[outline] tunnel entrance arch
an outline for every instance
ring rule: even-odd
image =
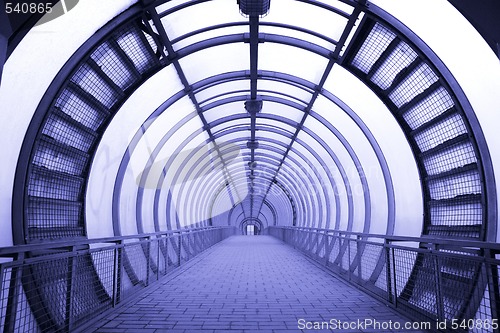
[[[263,225],[261,221],[259,219],[253,218],[247,218],[241,222],[240,227],[241,234],[246,235],[259,235],[261,234],[263,229]]]
[[[457,238],[466,237],[481,240],[496,236],[496,195],[487,146],[471,108],[451,76],[425,45],[375,6],[368,8],[356,5],[354,15],[347,15],[353,23],[361,10],[366,14],[342,58],[332,57],[318,45],[299,43],[297,38],[283,37],[279,39],[270,34],[253,35],[258,41],[282,44],[312,52],[329,59],[329,70],[324,72],[325,80],[334,64],[345,68],[371,88],[388,106],[405,132],[419,166],[424,193],[425,221],[424,235]],[[34,119],[20,156],[13,201],[15,243],[20,244],[64,238],[86,237],[85,193],[95,149],[113,116],[131,93],[148,78],[161,69],[170,65],[180,68],[179,60],[206,49],[237,42],[247,42],[244,36],[229,35],[198,42],[180,49],[181,52],[171,52],[180,40],[171,41],[154,33],[149,21],[143,23],[138,15],[136,19],[122,16],[114,25],[87,43],[92,49],[84,48],[79,51],[47,92]],[[198,114],[209,113],[207,106],[196,102],[196,95],[205,91],[187,80],[179,97],[184,94],[194,101]],[[100,62],[121,64],[130,79],[123,82],[114,77],[107,77],[107,66],[96,66]],[[280,169],[285,170],[288,154],[296,149],[299,132],[305,128],[301,120],[297,131],[286,145],[283,159],[276,160]],[[251,159],[265,158],[257,153],[263,146],[258,137],[245,143]],[[305,200],[303,205],[300,197],[290,190],[297,203],[297,210],[305,216],[310,202]],[[204,129],[214,142],[216,126],[204,117]],[[255,119],[250,131],[265,130],[259,122],[265,117],[252,115]],[[85,90],[95,76],[99,78],[99,91]],[[323,89],[320,85],[310,87],[310,94],[316,98]],[[459,192],[447,190],[450,184],[462,184]],[[65,133],[76,133],[82,140],[71,141]],[[163,13],[168,22],[169,15],[184,8],[174,8]],[[309,115],[314,114],[311,110],[313,102],[303,103]],[[252,83],[258,75],[262,81],[263,71],[252,72]],[[392,63],[397,63],[398,72],[389,72]],[[280,83],[284,81],[277,70],[273,75]],[[387,40],[387,44],[375,43],[380,36]],[[147,9],[158,20],[158,13],[151,7]],[[426,74],[427,80],[414,80],[420,74]],[[401,52],[412,55],[408,60],[400,56]],[[246,223],[261,232],[256,223]],[[142,9],[135,7],[135,14],[142,14]],[[378,54],[373,52],[372,45],[377,45]],[[229,83],[227,75],[220,80]],[[276,176],[272,176],[263,180],[275,180]],[[341,50],[343,39],[336,50]],[[84,106],[88,112],[83,115]],[[415,86],[418,81],[422,86]]]

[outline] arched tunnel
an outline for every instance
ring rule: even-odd
[[[500,149],[497,126],[500,122],[500,66],[496,52],[452,3],[442,0],[407,2],[388,0],[190,0],[161,0],[65,1],[54,3],[18,22],[6,14],[12,3],[4,2],[2,51],[0,137],[4,146],[1,167],[0,234],[0,326],[4,332],[30,331],[51,332],[80,330],[89,319],[116,307],[219,242],[236,235],[272,236],[299,250],[341,278],[414,320],[496,322],[500,315],[498,222]],[[462,327],[463,332],[500,332],[497,325]]]

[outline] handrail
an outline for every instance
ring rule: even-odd
[[[23,245],[17,245],[5,247],[0,247],[0,257],[8,257],[15,254],[24,253],[35,251],[52,250],[86,245],[108,243],[119,243],[124,241],[124,240],[145,238],[189,233],[213,229],[226,229],[232,227],[224,226],[218,227],[211,226],[207,227],[203,227],[171,230],[133,235],[119,236],[96,238],[90,239],[82,238],[70,240],[34,243]]]
[[[406,315],[418,321],[439,322],[447,324],[443,331],[441,327],[435,331],[444,332],[470,332],[449,325],[453,322],[476,323],[475,319],[487,324],[500,317],[500,290],[498,277],[500,272],[500,244],[488,242],[422,237],[393,236],[316,228],[282,226],[269,226],[264,232],[279,239],[300,251],[343,279],[387,303]],[[500,333],[500,328],[491,327],[493,332]]]
[[[78,239],[0,248],[0,256],[7,260],[0,263],[0,315],[0,332],[27,331],[37,328],[41,331],[74,332],[83,330],[107,311],[110,311],[119,304],[184,264],[210,247],[235,233],[236,227],[225,226],[211,227],[189,228],[142,234],[91,239]],[[105,245],[92,248],[92,244]]]
[[[366,238],[378,238],[393,242],[414,242],[438,245],[449,245],[453,247],[459,247],[468,248],[472,247],[497,251],[500,251],[500,243],[481,241],[458,239],[450,239],[438,238],[425,235],[420,237],[377,234],[347,231],[328,229],[321,228],[303,227],[281,226],[270,226],[269,228],[291,229],[332,234],[338,233],[340,235],[345,235],[358,236]]]

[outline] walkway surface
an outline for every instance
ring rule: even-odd
[[[270,236],[233,236],[205,251],[179,270],[153,286],[100,321],[98,328],[94,326],[95,332],[161,332],[178,333],[259,332],[263,333],[308,332],[407,332],[408,330],[383,330],[363,325],[367,319],[387,326],[391,321],[403,324],[410,322],[387,306],[332,275],[289,246]],[[356,325],[349,329],[336,329],[342,325]],[[319,324],[326,325],[322,331],[308,328],[319,328]]]

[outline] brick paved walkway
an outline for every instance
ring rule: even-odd
[[[326,330],[300,330],[298,324],[308,322],[324,322],[333,319],[349,322],[370,318],[381,322],[396,321],[404,324],[409,320],[397,314],[390,308],[323,270],[297,251],[270,236],[234,236],[218,244],[195,258],[183,268],[152,287],[102,320],[99,327],[94,325],[95,332],[165,332],[174,333],[181,332],[192,333],[245,332],[278,333],[293,332],[384,332],[378,329]]]

